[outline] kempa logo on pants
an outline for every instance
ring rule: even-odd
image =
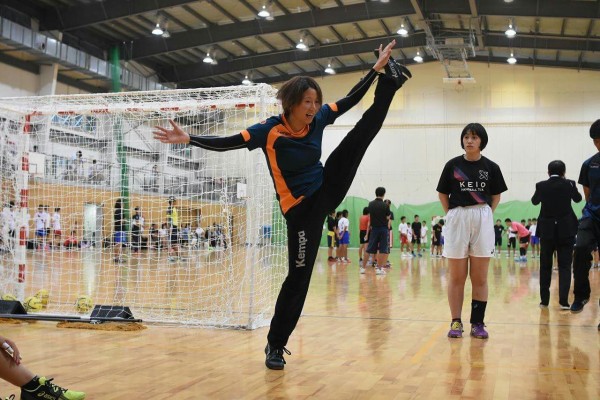
[[[299,246],[298,253],[298,257],[296,261],[296,267],[304,267],[306,266],[305,259],[306,244],[307,240],[305,236],[305,231],[299,231],[298,234],[298,242]]]

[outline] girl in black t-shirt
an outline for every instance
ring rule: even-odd
[[[500,200],[500,194],[507,190],[502,174],[498,165],[480,154],[488,142],[487,132],[481,124],[471,123],[464,128],[461,134],[461,145],[466,153],[447,162],[442,172],[437,188],[440,201],[446,213],[446,228],[444,248],[444,255],[449,261],[448,299],[452,316],[451,328],[447,337],[456,338],[462,337],[463,328],[461,313],[466,279],[469,274],[472,283],[471,336],[482,339],[488,339],[488,333],[485,329],[484,318],[488,295],[487,275],[490,257],[494,256],[494,244],[493,213]]]

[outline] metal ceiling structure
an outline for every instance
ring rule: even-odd
[[[398,43],[393,55],[403,64],[412,64],[418,51],[425,61],[442,63],[442,78],[470,78],[468,62],[504,63],[512,52],[520,65],[557,67],[600,71],[600,0],[244,0],[0,0],[0,16],[3,20],[50,37],[94,60],[106,61],[111,47],[119,47],[123,66],[135,78],[129,89],[148,88],[147,82],[139,83],[138,76],[162,86],[183,88],[238,85],[246,75],[255,82],[276,83],[297,75],[322,76],[328,63],[339,73],[367,70],[374,62],[373,49],[395,37]],[[74,64],[51,58],[7,36],[6,29],[0,29],[0,61],[34,71],[37,65],[51,62],[60,63],[59,79],[90,91],[107,91],[108,77],[87,68],[88,62]],[[517,36],[511,39],[504,34],[510,23],[516,28]],[[309,46],[307,51],[297,50],[296,45],[300,39]],[[271,13],[267,19],[257,15],[263,8]],[[396,33],[402,25],[409,31],[405,37]],[[164,33],[159,36],[150,33],[158,25]],[[202,62],[209,55],[213,63]]]

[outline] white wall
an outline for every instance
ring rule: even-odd
[[[593,121],[600,118],[600,72],[594,72],[518,66],[468,63],[477,84],[464,84],[460,87],[442,83],[442,68],[438,63],[410,66],[414,77],[397,93],[383,128],[369,149],[362,163],[349,195],[367,198],[373,197],[375,186],[386,186],[388,195],[396,203],[421,204],[437,200],[436,186],[443,166],[447,160],[462,153],[460,146],[460,133],[468,122],[481,122],[489,133],[489,144],[483,154],[500,165],[509,189],[503,196],[503,200],[529,200],[533,193],[535,182],[547,178],[546,167],[551,160],[561,159],[567,164],[567,177],[577,180],[581,163],[596,152],[589,135],[589,127]],[[372,89],[362,102],[326,130],[323,146],[323,162],[372,101]],[[324,102],[330,102],[342,97],[358,80],[362,74],[348,74],[319,80],[325,96]]]
[[[11,97],[34,96],[39,94],[40,86],[40,79],[39,75],[28,72],[9,65],[0,63],[0,97]],[[88,93],[79,89],[57,82],[55,94],[59,95],[72,94],[81,94]]]

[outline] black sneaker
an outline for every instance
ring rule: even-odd
[[[55,400],[81,400],[85,399],[86,393],[65,389],[52,383],[53,378],[48,379],[44,377],[36,377],[34,379],[38,386],[34,389],[29,390],[21,387],[21,400],[36,400],[40,399]]]
[[[559,303],[560,305],[560,309],[563,310],[570,310],[570,305],[567,303]]]
[[[280,348],[271,347],[268,343],[265,348],[266,359],[265,364],[269,369],[278,370],[282,370],[286,363],[283,356],[284,352],[289,355],[292,353],[284,347]]]
[[[578,313],[582,312],[585,305],[586,304],[588,303],[589,299],[583,299],[585,300],[578,301],[574,301],[571,306],[570,309],[571,313]]]
[[[384,68],[386,76],[392,78],[395,82],[398,88],[402,86],[405,81],[412,77],[411,72],[404,66],[400,64],[395,60],[391,57],[390,57],[387,64]],[[379,57],[379,50],[375,50],[374,53],[378,59]]]

